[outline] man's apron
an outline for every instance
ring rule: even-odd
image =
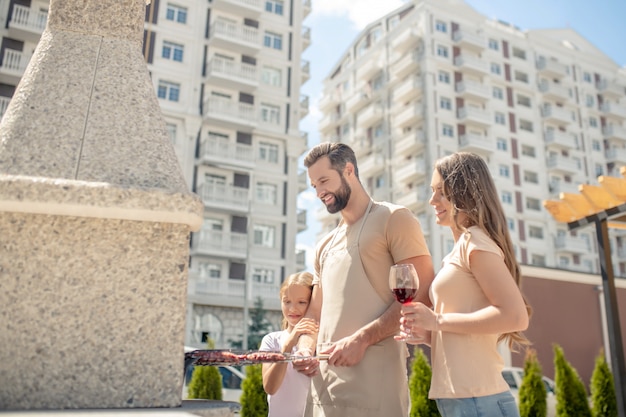
[[[329,366],[326,361],[320,361],[320,374],[312,378],[311,390],[304,415],[310,417],[407,417],[409,404],[406,368],[407,347],[390,337],[368,348],[361,362],[351,367]],[[364,271],[359,252],[359,240],[372,204],[371,200],[367,210],[360,222],[356,238],[348,231],[346,237],[335,242],[335,238],[340,230],[340,224],[323,256],[321,269],[322,303],[317,351],[322,352],[339,339],[351,335],[358,329],[378,318],[388,307],[374,289]]]

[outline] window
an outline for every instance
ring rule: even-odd
[[[264,46],[270,48],[272,48],[278,50],[282,50],[282,35],[268,31],[266,31],[264,35]]]
[[[531,264],[537,266],[546,266],[546,260],[545,255],[540,255],[532,254],[531,257]]]
[[[536,156],[536,152],[534,147],[527,145],[522,145],[521,150],[522,155],[529,157],[535,158]]]
[[[436,52],[437,56],[444,57],[442,58],[447,58],[448,56],[448,48],[442,45],[437,45]]]
[[[374,181],[375,188],[377,189],[381,188],[385,186],[385,177],[384,175],[380,175],[376,177]]]
[[[446,22],[440,21],[442,20],[437,20],[435,24],[435,30],[444,33],[448,32],[447,31],[447,26]]]
[[[277,201],[277,186],[274,184],[258,182],[256,189],[256,200],[261,203],[275,205]]]
[[[254,282],[266,284],[273,284],[275,279],[275,271],[271,269],[265,268],[259,268],[255,267],[252,274],[252,279]]]
[[[597,176],[604,175],[603,165],[601,164],[595,164],[595,175]]]
[[[179,44],[173,43],[168,41],[164,41],[162,49],[162,58],[168,59],[179,62],[183,61],[184,46]]]
[[[514,232],[515,230],[515,220],[511,218],[506,218],[507,226],[510,232]]]
[[[498,51],[499,49],[499,43],[497,40],[493,39],[490,38],[488,41],[488,45],[489,49],[491,49],[495,51]]]
[[[200,262],[198,266],[199,273],[201,277],[206,277],[210,278],[217,279],[221,278],[221,266],[218,264],[207,262]]]
[[[520,48],[514,47],[512,49],[512,55],[520,59],[526,60],[526,52]]]
[[[569,265],[570,261],[568,257],[563,256],[559,256],[558,262],[559,266],[560,267],[566,269]]]
[[[187,19],[187,8],[182,7],[168,3],[166,11],[166,20],[173,21],[180,23],[185,24]]]
[[[284,2],[281,0],[266,0],[265,6],[265,10],[268,12],[273,13],[279,15],[283,15]]]
[[[450,110],[452,109],[452,103],[450,99],[445,97],[441,97],[440,100],[440,108]]]
[[[442,127],[442,134],[443,136],[454,137],[454,127],[451,125],[447,124],[443,124]]]
[[[502,138],[497,138],[497,150],[502,151],[507,151],[508,149],[508,142],[506,139]]]
[[[439,71],[438,76],[438,80],[443,83],[448,84],[450,84],[450,75],[448,72],[444,71]]]
[[[499,174],[501,177],[508,178],[510,177],[510,169],[508,165],[499,165]]]
[[[594,105],[594,97],[592,95],[588,94],[586,96],[586,106],[589,107],[593,107]]]
[[[278,159],[279,149],[278,145],[264,142],[259,142],[259,160],[276,164],[278,163]]]
[[[264,66],[261,71],[261,82],[264,84],[273,86],[278,87],[282,86],[282,71],[277,68]]]
[[[512,193],[507,191],[503,191],[501,194],[501,200],[503,204],[512,204]]]
[[[543,239],[543,229],[542,227],[534,226],[529,226],[529,230],[528,228],[529,233],[529,237],[537,239]]]
[[[495,123],[498,124],[502,125],[506,125],[506,118],[505,114],[500,112],[496,112],[495,115]]]
[[[535,198],[528,197],[526,200],[526,207],[528,210],[539,211],[541,210],[541,204],[539,199]]]
[[[517,104],[523,106],[527,107],[531,107],[531,101],[530,97],[519,94],[517,96]]]
[[[499,75],[501,74],[501,67],[499,64],[495,63],[491,63],[490,66],[490,71],[492,74]]]
[[[595,151],[601,151],[601,148],[600,141],[596,139],[593,139],[592,142],[592,149]]]
[[[164,99],[175,102],[179,102],[180,88],[180,84],[160,80],[158,85],[158,89],[157,94],[159,99]]]
[[[502,100],[504,96],[503,89],[499,87],[495,87],[495,85],[492,90],[492,94],[493,98]]]
[[[588,72],[584,72],[583,74],[583,78],[584,82],[591,83],[592,81],[591,74]]]
[[[539,177],[537,172],[528,171],[524,171],[524,181],[527,182],[537,184],[539,183]]]
[[[260,107],[261,111],[261,115],[260,116],[262,121],[267,123],[276,124],[280,124],[280,108],[277,106],[265,103],[261,103]]]
[[[525,83],[528,83],[528,74],[525,73],[520,71],[515,71],[514,74],[514,79],[517,81]]]
[[[254,244],[260,246],[271,248],[275,247],[274,246],[275,233],[275,229],[273,226],[263,225],[254,225]]]
[[[598,127],[598,120],[594,117],[590,117],[589,120],[589,126],[592,127]]]
[[[169,137],[172,144],[176,144],[177,126],[174,124],[170,123],[166,123],[166,129]]]
[[[520,129],[528,132],[533,132],[533,124],[531,121],[520,119],[519,127]]]

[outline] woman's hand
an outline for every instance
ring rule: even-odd
[[[401,324],[401,328],[411,331],[414,329],[417,331],[421,329],[431,331],[438,330],[438,315],[429,307],[420,302],[414,302],[412,303],[407,303],[402,305],[401,310],[402,317],[400,320]]]
[[[302,318],[294,327],[288,336],[282,348],[283,352],[290,353],[294,347],[298,342],[299,337],[303,334],[316,335],[319,329],[319,325],[314,319],[308,318]]]

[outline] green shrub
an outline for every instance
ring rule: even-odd
[[[258,365],[249,365],[245,367],[246,378],[245,378],[242,383],[241,408],[240,413],[242,417],[266,417],[268,414],[268,410],[267,395],[263,389],[262,376],[262,367],[259,363]]]
[[[440,417],[435,400],[428,399],[428,393],[430,388],[432,372],[426,357],[421,348],[414,347],[414,357],[411,364],[411,374],[409,380],[409,384],[411,403],[410,417]]]
[[[542,369],[537,359],[536,352],[532,349],[528,349],[526,355],[524,369],[524,374],[519,391],[519,408],[521,417],[546,417],[547,413],[547,392],[542,378],[543,374]]]
[[[203,399],[222,400],[223,391],[222,390],[222,376],[216,366],[195,366],[188,389],[188,398],[193,399]],[[207,341],[207,349],[213,349],[215,345],[213,340],[209,338]]]
[[[556,386],[556,413],[557,417],[591,417],[591,411],[587,399],[587,394],[584,385],[575,369],[566,360],[562,349],[559,345],[554,345],[555,384]]]
[[[615,390],[613,376],[605,359],[604,353],[602,350],[595,360],[595,366],[592,374],[590,387],[592,402],[592,413],[593,417],[614,417],[618,416],[616,395]]]

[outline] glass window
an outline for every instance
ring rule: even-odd
[[[521,149],[522,153],[522,155],[535,158],[534,157],[536,156],[536,152],[534,147],[527,145],[522,145]]]
[[[490,71],[492,74],[499,75],[501,74],[501,67],[499,64],[495,63],[491,63],[490,66]]]
[[[503,204],[512,204],[512,196],[511,192],[505,191],[504,190],[501,194],[501,200]]]
[[[275,230],[274,226],[264,225],[254,225],[254,244],[256,245],[270,248],[274,248]]]
[[[524,181],[536,184],[540,183],[539,182],[539,177],[537,172],[528,171],[524,171]]]
[[[497,40],[493,39],[490,38],[488,41],[488,45],[489,49],[491,49],[495,51],[498,51],[499,49],[499,43]]]
[[[592,127],[598,127],[598,120],[594,117],[589,117],[589,126]]]
[[[440,21],[442,20],[437,20],[435,24],[435,30],[444,33],[448,32],[447,31],[447,26],[446,22]]]
[[[497,149],[500,151],[507,151],[508,149],[508,142],[506,139],[502,138],[497,138]]]
[[[529,132],[533,132],[533,124],[531,121],[520,119],[520,124],[519,126],[520,130],[528,131]]]
[[[504,96],[503,89],[499,87],[495,87],[494,85],[492,92],[492,94],[493,98],[502,100]]]
[[[261,82],[267,85],[278,87],[282,86],[282,71],[278,68],[263,66],[261,73]]]
[[[538,239],[543,239],[543,229],[542,227],[534,226],[529,226],[529,237],[535,238]]]
[[[508,178],[510,177],[510,169],[508,165],[499,165],[499,174],[501,177]]]
[[[496,112],[494,117],[495,121],[496,124],[505,125],[506,125],[506,118],[505,114],[500,112]]]
[[[276,124],[280,124],[280,108],[277,106],[265,103],[261,103],[260,110],[261,108],[261,120],[267,123]]]
[[[275,205],[277,201],[277,186],[274,184],[259,182],[256,188],[256,200],[261,203]]]
[[[530,97],[519,94],[517,96],[517,104],[523,106],[527,107],[531,107],[531,101]]]
[[[179,62],[183,61],[184,46],[182,45],[167,41],[164,40],[162,50],[162,58],[168,59]]]
[[[437,45],[436,52],[437,55],[441,57],[447,58],[448,56],[448,48],[442,45]]]
[[[180,84],[176,83],[172,83],[167,81],[160,80],[158,86],[157,94],[159,99],[165,99],[169,101],[178,102],[180,93]]]
[[[174,124],[170,123],[166,123],[166,129],[169,137],[172,144],[176,144],[177,126]]]
[[[168,3],[166,11],[166,20],[175,21],[175,22],[185,24],[187,19],[187,8],[186,8]]]
[[[443,83],[448,84],[450,84],[450,75],[448,72],[444,71],[439,71],[438,76],[438,80]]]
[[[517,57],[517,58],[525,60],[526,58],[526,52],[523,50],[519,48],[515,47],[513,47],[512,52],[513,56]]]
[[[265,6],[265,10],[268,12],[273,13],[279,15],[283,15],[284,3],[282,0],[266,0]]]
[[[525,73],[520,71],[515,71],[514,73],[514,77],[516,81],[519,81],[524,83],[528,83],[529,81],[528,82],[529,79],[528,74]]]
[[[452,109],[452,103],[450,99],[445,97],[441,97],[440,100],[440,108],[450,110]]]
[[[278,145],[265,142],[259,142],[259,160],[272,163],[278,163],[279,148]]]
[[[454,127],[451,125],[447,124],[443,124],[442,127],[442,132],[443,136],[454,137]]]
[[[266,284],[273,284],[275,280],[275,271],[271,269],[265,268],[260,268],[254,267],[252,278],[254,282]]]
[[[278,50],[282,50],[282,35],[268,31],[266,31],[264,35],[264,46],[270,48]]]

